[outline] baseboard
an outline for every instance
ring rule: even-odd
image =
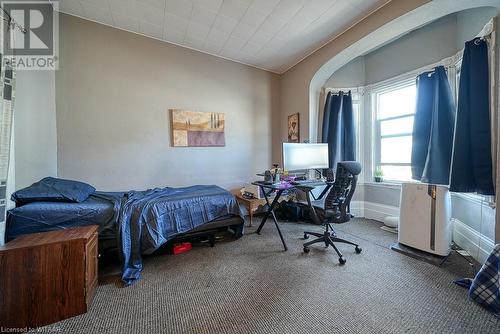
[[[351,204],[351,210],[355,216],[379,221],[383,222],[384,218],[388,216],[399,216],[399,207],[390,206],[377,203],[370,202],[364,201],[353,201]]]
[[[466,251],[474,258],[480,263],[484,263],[494,247],[494,241],[486,237],[477,231],[473,229],[461,221],[455,218],[452,218],[453,226],[453,239],[456,244]]]
[[[364,202],[362,201],[351,201],[350,210],[351,214],[352,214],[357,217],[364,217]]]
[[[351,201],[351,212],[357,217],[363,217],[367,219],[377,220],[378,221],[383,222],[384,218],[388,216],[399,216],[399,207],[390,206],[382,204],[372,202],[362,201]]]
[[[456,244],[465,250],[480,263],[484,263],[494,247],[494,241],[486,237],[456,218],[452,218],[453,226],[453,239]],[[351,212],[357,217],[362,217],[382,222],[386,216],[399,216],[399,207],[390,206],[377,203],[362,201],[353,201],[351,204]]]

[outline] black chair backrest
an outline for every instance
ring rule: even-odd
[[[330,190],[325,200],[325,210],[335,210],[336,214],[333,218],[338,222],[346,222],[350,220],[350,214],[348,209],[356,187],[358,175],[360,174],[362,168],[358,162],[352,161],[343,161],[337,163],[337,166],[334,184]]]

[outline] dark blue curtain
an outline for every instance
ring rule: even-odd
[[[322,143],[328,143],[329,127],[330,120],[329,122],[329,120],[331,111],[332,99],[332,93],[328,92],[325,102],[323,117],[322,126]],[[341,106],[337,107],[340,108]]]
[[[489,107],[488,48],[487,43],[483,40],[477,38],[466,43],[463,57],[458,98],[458,104],[453,157],[450,181],[450,190],[456,192],[475,192],[485,195],[494,195],[494,188],[492,178],[491,137]]]
[[[327,96],[325,104],[322,128],[322,143],[329,143],[329,167],[335,169],[338,161],[355,161],[355,156],[356,140],[354,114],[353,113],[352,98],[351,91],[346,94],[339,92],[339,94],[332,94],[330,91]]]
[[[449,184],[449,180],[453,143],[454,122],[455,114],[455,107],[451,90],[444,66],[439,66],[432,71],[423,73],[417,77],[417,97],[416,108],[413,131],[411,164],[412,170],[412,178],[425,183],[447,185]]]

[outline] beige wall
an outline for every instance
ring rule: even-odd
[[[14,105],[14,170],[15,190],[28,186],[46,176],[57,176],[57,145],[56,122],[55,87],[55,71],[46,71],[18,70],[16,74],[16,95]]]
[[[57,97],[58,171],[60,177],[87,181],[102,190],[144,189],[150,187],[202,184],[215,184],[232,189],[254,179],[255,173],[269,167],[271,163],[273,135],[272,130],[279,121],[279,76],[260,70],[190,50],[62,14],[60,22],[60,69],[56,76]],[[218,148],[173,148],[170,143],[169,108],[222,112],[226,113],[226,146]]]

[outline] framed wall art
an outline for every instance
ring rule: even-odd
[[[177,147],[216,147],[225,146],[225,113],[191,111],[187,110],[171,109],[172,146]]]
[[[288,142],[296,143],[300,142],[300,136],[299,117],[299,113],[294,113],[296,114],[289,115],[288,118]]]

